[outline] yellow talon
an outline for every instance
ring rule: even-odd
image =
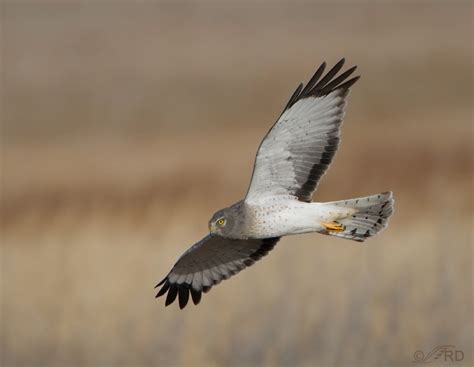
[[[336,232],[340,232],[345,230],[345,226],[342,224],[335,221],[331,222],[321,222],[321,224],[327,231]]]

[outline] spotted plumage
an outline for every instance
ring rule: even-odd
[[[340,130],[349,89],[358,80],[358,76],[350,78],[356,66],[338,75],[344,64],[343,59],[324,75],[325,63],[320,66],[305,87],[301,83],[293,94],[279,118],[266,135],[259,146],[249,187],[244,199],[215,213],[209,222],[209,234],[191,247],[182,255],[168,274],[157,286],[161,286],[156,297],[167,294],[165,304],[169,305],[178,299],[179,307],[183,309],[191,298],[195,305],[201,301],[202,292],[207,292],[215,285],[251,265],[272,250],[281,237],[301,233],[315,232],[362,242],[384,229],[393,210],[393,200],[391,192],[355,199],[323,203],[311,202],[314,191],[334,157],[340,141]]]

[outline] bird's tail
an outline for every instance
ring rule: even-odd
[[[326,203],[325,204],[347,209],[350,209],[351,214],[342,218],[337,219],[337,221],[322,224],[325,230],[321,233],[362,242],[367,238],[375,235],[383,230],[388,224],[388,218],[392,215],[394,202],[392,192],[385,192],[380,194],[365,197]]]

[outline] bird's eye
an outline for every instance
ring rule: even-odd
[[[222,218],[218,220],[217,223],[217,224],[222,225],[225,223],[225,220]]]

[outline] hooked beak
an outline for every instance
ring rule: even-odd
[[[210,233],[214,233],[215,229],[215,227],[213,223],[209,222],[208,225],[209,231]]]

